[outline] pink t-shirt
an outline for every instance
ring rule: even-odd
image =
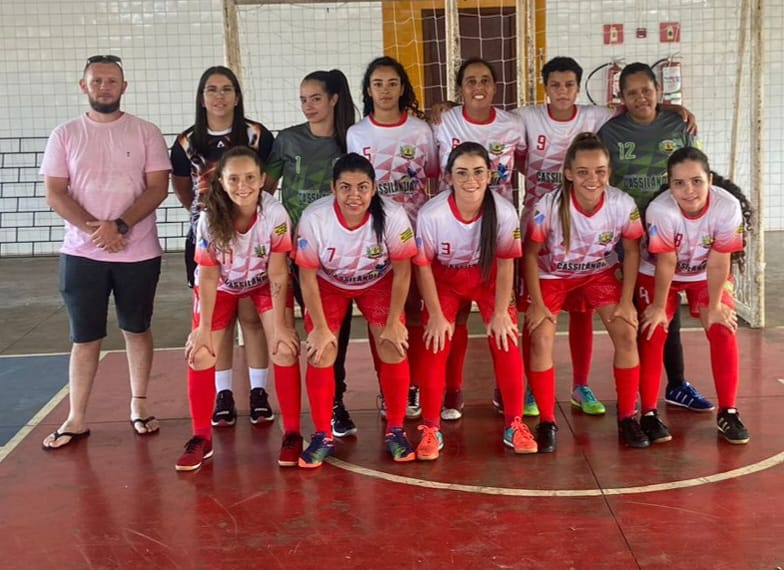
[[[159,129],[151,123],[124,112],[120,119],[107,123],[98,123],[88,118],[86,114],[58,126],[49,137],[40,170],[41,175],[68,179],[68,194],[97,220],[113,220],[119,218],[138,198],[146,189],[145,173],[171,170],[166,143]],[[122,251],[115,253],[106,252],[93,244],[89,234],[65,221],[66,232],[60,253],[88,258],[97,261],[136,262],[160,256],[162,252],[157,236],[156,217],[154,212],[134,225],[127,236],[128,244]]]

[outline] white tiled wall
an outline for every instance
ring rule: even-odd
[[[123,101],[124,109],[156,123],[169,138],[193,123],[195,87],[204,68],[223,62],[222,0],[1,0],[0,11],[0,256],[55,253],[62,235],[61,220],[46,207],[37,170],[46,137],[54,126],[81,113],[86,105],[77,85],[86,56],[102,53],[121,54],[129,86]],[[652,62],[671,53],[671,49],[657,42],[659,21],[679,21],[682,26],[680,50],[683,59],[685,103],[698,117],[705,146],[717,169],[724,170],[729,162],[730,121],[737,55],[737,0],[719,0],[642,2],[638,0],[550,0],[547,4],[547,57],[563,54],[576,56],[587,72],[614,57]],[[241,51],[247,114],[276,130],[302,121],[298,104],[298,85],[303,75],[316,69],[343,68],[359,104],[359,84],[365,64],[382,51],[381,10],[379,1],[239,6]],[[784,230],[784,194],[781,190],[784,160],[784,0],[766,0],[766,38],[766,228]],[[160,235],[166,249],[181,249],[186,215],[172,195],[158,212]],[[603,46],[601,32],[603,23],[624,23],[625,44],[615,47]],[[748,127],[744,124],[741,172],[748,179]],[[634,39],[635,27],[647,27],[648,39]],[[590,85],[597,94],[604,90],[601,76]],[[744,105],[744,119],[748,120],[748,106]]]

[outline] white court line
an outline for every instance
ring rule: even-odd
[[[438,482],[396,475],[351,464],[333,457],[324,460],[337,467],[353,473],[397,483],[426,488],[489,495],[525,497],[583,497],[610,496],[647,493],[694,487],[749,475],[784,463],[784,451],[771,457],[750,465],[711,475],[676,481],[641,486],[598,489],[519,489]]]
[[[4,460],[23,440],[35,427],[40,424],[43,420],[69,393],[69,385],[67,384],[59,391],[23,426],[16,433],[4,446],[0,446],[0,463]],[[101,351],[99,358],[100,362],[109,351]],[[35,354],[33,355],[23,355],[32,357],[43,356],[42,354]],[[61,354],[70,354],[68,353],[58,353]]]

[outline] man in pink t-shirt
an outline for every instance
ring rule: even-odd
[[[131,385],[130,423],[138,434],[151,434],[159,429],[158,421],[148,413],[145,403],[153,352],[150,324],[162,253],[156,230],[155,209],[167,196],[170,165],[165,142],[157,126],[119,110],[121,98],[127,87],[120,58],[115,56],[93,56],[88,59],[79,86],[88,99],[90,107],[86,114],[58,126],[48,140],[40,172],[44,177],[48,205],[65,220],[66,233],[60,252],[60,288],[69,316],[72,344],[69,375],[70,411],[65,422],[42,442],[45,450],[57,449],[89,435],[86,420],[87,403],[98,364],[102,340],[105,336],[109,294],[114,293],[118,322],[125,338]]]

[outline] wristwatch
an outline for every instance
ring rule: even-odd
[[[121,218],[116,218],[115,222],[118,232],[123,236],[127,235],[130,229],[127,223]]]

